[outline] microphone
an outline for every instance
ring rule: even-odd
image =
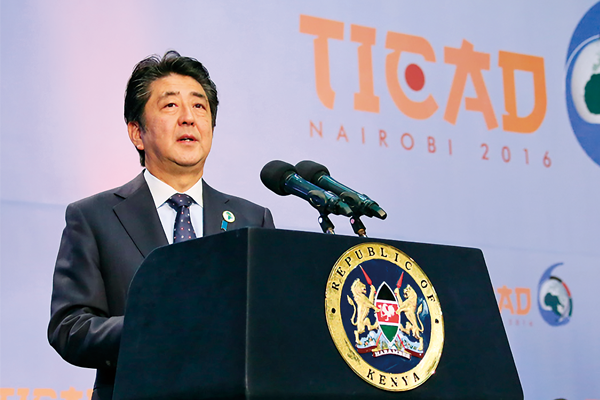
[[[275,160],[266,164],[261,171],[260,176],[261,180],[266,187],[277,194],[283,196],[291,194],[299,197],[307,201],[323,215],[330,214],[349,216],[352,214],[352,209],[336,195],[320,188],[300,177],[297,173],[296,168],[292,165],[282,161]]]
[[[363,215],[370,217],[375,217],[383,220],[387,217],[387,213],[374,201],[364,194],[359,193],[340,183],[333,179],[325,166],[309,160],[300,161],[296,166],[299,175],[308,181],[324,189],[332,192],[338,195],[345,203],[349,205],[353,212],[355,217]]]

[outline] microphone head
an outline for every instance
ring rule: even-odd
[[[285,191],[285,187],[284,185],[288,177],[293,174],[297,173],[297,172],[294,166],[288,163],[278,160],[273,160],[265,165],[261,171],[260,178],[264,185],[269,189],[275,193],[282,196],[288,195],[289,193]]]
[[[321,176],[325,175],[329,176],[330,174],[328,170],[325,166],[309,160],[305,160],[296,164],[296,168],[297,172],[301,177],[310,182],[316,185],[318,180]]]
[[[370,210],[373,216],[382,220],[384,220],[387,218],[387,214],[382,208],[377,205],[377,203],[373,203],[370,208]]]

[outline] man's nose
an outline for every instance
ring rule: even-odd
[[[192,125],[192,127],[195,123],[194,116],[191,106],[187,105],[183,104],[185,105],[182,105],[179,117],[179,124],[182,125]]]

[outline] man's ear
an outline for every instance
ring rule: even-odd
[[[144,150],[144,145],[141,136],[142,132],[139,123],[135,122],[129,122],[127,126],[129,136],[131,141],[138,150]]]

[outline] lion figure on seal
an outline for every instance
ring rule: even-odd
[[[353,302],[349,295],[347,298],[349,304],[353,306],[354,312],[351,318],[351,323],[358,328],[354,331],[356,344],[360,344],[360,340],[359,336],[364,333],[367,328],[370,331],[378,328],[379,324],[377,319],[373,325],[368,316],[370,309],[374,309],[376,313],[381,310],[374,305],[374,299],[376,290],[374,286],[370,285],[370,293],[368,298],[366,294],[366,286],[357,278],[352,284],[350,289],[354,299]]]
[[[423,325],[419,315],[421,314],[423,307],[422,303],[417,310],[417,295],[414,289],[408,284],[403,291],[404,297],[407,299],[403,300],[397,287],[394,291],[398,300],[398,308],[395,312],[401,316],[401,312],[405,314],[407,321],[404,328],[400,322],[399,327],[401,331],[414,337],[418,340],[423,341],[420,335],[424,330]]]

